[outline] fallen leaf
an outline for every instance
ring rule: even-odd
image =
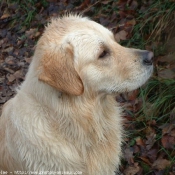
[[[26,33],[26,37],[31,38],[33,38],[37,32],[37,29],[35,28],[31,28],[31,29],[25,32]]]
[[[0,77],[0,83],[3,83],[5,79],[5,76],[1,76],[3,77]],[[0,93],[1,91],[1,89],[2,87],[0,86],[1,87],[0,89]]]
[[[34,36],[36,38],[40,36],[41,34],[41,32],[36,32]]]
[[[3,50],[1,51],[4,52],[8,53],[13,51],[14,50],[14,46],[13,48],[12,46],[7,48]]]
[[[25,60],[27,63],[31,63],[32,59],[32,57],[28,58],[25,58]]]
[[[104,26],[108,26],[109,22],[109,19],[105,17],[101,16],[103,17],[100,17],[100,23]]]
[[[129,164],[133,164],[134,162],[134,161],[133,157],[134,159],[133,152],[132,148],[128,147],[124,150],[124,156],[126,160],[127,160]]]
[[[13,74],[15,72],[13,70],[7,67],[5,67],[4,70],[8,72]]]
[[[164,124],[158,128],[161,128],[162,130],[162,135],[169,134],[173,128],[175,128],[174,124],[166,123]]]
[[[134,163],[134,165],[133,166],[129,166],[124,170],[124,174],[127,175],[135,175],[140,171],[140,167],[139,167],[138,163]]]
[[[171,36],[165,45],[166,49],[167,47],[167,52],[170,53],[171,53],[175,54],[174,49],[174,47],[173,47],[175,44],[175,39],[174,32],[170,35],[172,35],[172,38]]]
[[[146,145],[147,150],[150,150],[156,141],[155,139],[156,137],[155,131],[151,130],[154,131],[145,137],[147,137],[146,143],[145,141]]]
[[[171,79],[175,78],[175,72],[172,68],[172,70],[170,69],[166,69],[158,71],[158,77],[164,79]]]
[[[163,136],[161,140],[162,144],[164,147],[164,148],[169,149],[174,149],[175,141],[175,137],[170,136],[170,135],[167,134]]]
[[[156,126],[157,125],[156,120],[149,120],[147,123],[147,125],[152,126]]]
[[[132,10],[135,10],[138,6],[138,2],[134,0],[133,0],[130,6]]]
[[[1,48],[4,43],[4,39],[1,39],[0,42],[0,46]]]
[[[140,150],[139,146],[135,145],[133,147],[133,153],[137,153],[136,154],[140,152]]]
[[[8,10],[5,10],[3,14],[0,19],[5,19],[11,16],[11,15]]]
[[[7,74],[7,76],[6,76],[9,82],[13,82],[16,78],[13,74]]]
[[[127,27],[129,25],[134,26],[136,23],[136,21],[133,17],[133,19],[126,22]]]
[[[145,145],[143,139],[141,137],[137,137],[136,140],[136,144],[140,146],[144,146]]]
[[[147,153],[148,158],[149,156],[150,161],[154,162],[156,160],[158,152],[158,149],[150,149]]]
[[[111,1],[109,0],[103,0],[101,3],[105,5],[109,3]]]
[[[120,40],[126,40],[127,38],[127,34],[129,34],[125,31],[123,30],[115,34],[115,38],[117,42],[120,42]]]
[[[147,126],[145,130],[147,139],[149,139],[149,137],[154,137],[152,136],[156,134],[156,133],[154,128],[150,126]]]
[[[175,129],[172,129],[170,133],[171,136],[174,137],[175,137]]]
[[[128,93],[128,100],[132,101],[137,99],[139,92],[138,88],[137,90],[135,90],[131,92]]]
[[[13,75],[16,77],[14,78],[23,78],[24,75],[23,74],[22,70],[20,70],[16,71]]]
[[[7,63],[9,65],[14,65],[15,63],[15,58],[13,56],[9,56],[5,58],[5,63]]]
[[[153,169],[162,170],[169,166],[170,166],[171,162],[169,160],[161,158],[159,158],[153,163],[152,167]]]
[[[138,157],[141,159],[146,163],[151,166],[152,164],[149,160],[148,158],[144,157]]]
[[[170,63],[175,61],[174,59],[175,55],[175,53],[172,53],[174,54],[170,54],[165,56],[159,56],[156,60],[156,61],[158,64],[165,63]]]

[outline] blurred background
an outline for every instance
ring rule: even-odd
[[[124,125],[126,133],[123,145],[123,156],[122,163],[120,167],[120,175],[175,175],[175,0],[57,0],[0,0],[0,113],[4,103],[15,95],[15,88],[19,86],[24,79],[29,65],[31,61],[37,41],[42,34],[45,26],[52,17],[57,17],[69,12],[80,13],[86,16],[108,28],[113,32],[117,42],[124,46],[150,50],[155,53],[154,63],[155,67],[154,74],[145,86],[139,89],[129,93],[123,94],[119,94],[115,99],[124,107]]]

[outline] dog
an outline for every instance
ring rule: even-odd
[[[121,148],[123,133],[121,110],[115,99],[116,94],[133,90],[141,86],[148,80],[152,73],[153,69],[153,52],[123,47],[116,42],[111,31],[86,17],[70,14],[62,17],[53,19],[46,27],[45,31],[37,44],[33,58],[27,74],[25,80],[19,88],[15,97],[10,100],[4,105],[0,122],[0,170],[13,174],[19,173],[30,174],[72,174],[95,175],[114,175],[120,164],[120,160],[122,153]]]

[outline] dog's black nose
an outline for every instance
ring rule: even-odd
[[[153,52],[149,51],[144,51],[142,52],[143,64],[146,65],[152,65],[153,63],[153,56],[154,56]]]

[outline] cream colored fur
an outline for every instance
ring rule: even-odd
[[[17,92],[16,96],[10,100],[4,105],[2,115],[0,119],[0,170],[11,172],[18,171],[24,171],[39,172],[43,171],[54,172],[64,171],[68,173],[78,171],[85,175],[114,175],[119,165],[121,153],[122,133],[122,121],[119,107],[114,98],[114,94],[119,92],[130,91],[139,87],[150,77],[152,70],[152,66],[146,66],[142,65],[140,55],[136,52],[139,50],[125,48],[116,43],[112,34],[109,30],[98,24],[86,18],[74,15],[69,15],[62,18],[53,19],[46,29],[43,35],[39,41],[31,64],[25,80]],[[105,50],[106,53],[102,54]]]

